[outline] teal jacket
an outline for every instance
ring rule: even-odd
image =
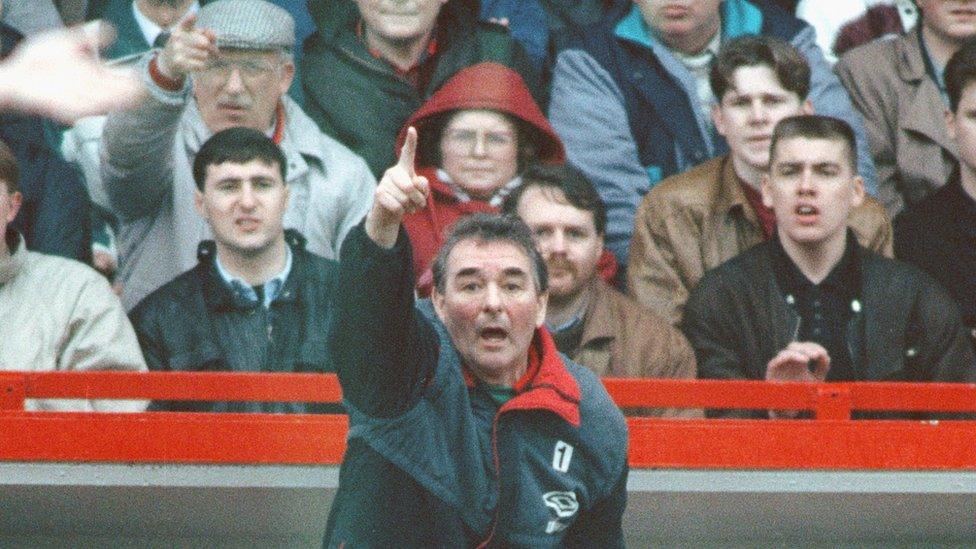
[[[540,358],[538,369],[512,399],[501,405],[491,398],[485,386],[464,370],[457,351],[428,301],[414,307],[410,244],[403,230],[393,250],[383,249],[371,242],[360,224],[343,243],[334,313],[329,339],[350,419],[349,440],[323,546],[330,547],[473,547],[485,542],[488,547],[623,547],[621,520],[626,501],[626,423],[595,374],[558,353],[549,333],[540,328],[533,342]]]

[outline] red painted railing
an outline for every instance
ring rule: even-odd
[[[827,384],[779,383],[748,381],[606,379],[605,383],[613,399],[623,408],[705,408],[802,409],[813,411],[813,420],[693,420],[629,417],[631,466],[657,468],[964,470],[976,470],[976,421],[850,420],[852,411],[976,412],[976,385],[877,383]],[[334,375],[288,374],[65,372],[22,373],[0,373],[0,460],[17,461],[339,464],[346,446],[347,419],[340,415],[210,414],[198,413],[73,413],[24,411],[24,400],[65,398],[338,402],[342,394]]]

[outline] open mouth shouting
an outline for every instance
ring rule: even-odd
[[[509,331],[501,326],[492,325],[480,328],[478,331],[478,336],[479,340],[483,346],[489,349],[494,349],[499,348],[505,344],[509,337]]]
[[[820,211],[817,207],[807,204],[799,204],[794,209],[794,214],[798,222],[803,225],[807,225],[814,224],[818,220]]]

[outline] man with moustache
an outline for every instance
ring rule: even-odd
[[[139,68],[150,94],[146,101],[135,109],[108,114],[100,145],[102,180],[114,214],[119,218],[119,280],[123,288],[123,302],[129,308],[161,285],[197,264],[197,243],[212,236],[209,227],[194,209],[195,184],[190,170],[195,153],[210,136],[225,128],[243,126],[265,133],[279,145],[286,158],[290,199],[283,223],[305,235],[309,251],[327,258],[336,258],[343,236],[366,214],[376,182],[363,161],[343,145],[320,132],[314,123],[286,93],[296,71],[290,51],[294,43],[294,22],[286,11],[263,0],[221,0],[210,3],[180,22],[161,51],[152,50],[141,59]]]
[[[861,123],[846,94],[817,45],[813,28],[769,2],[754,0],[636,0],[620,3],[618,13],[580,34],[576,42],[559,52],[554,70],[549,118],[565,142],[568,158],[592,180],[608,207],[608,247],[626,266],[635,211],[642,197],[662,179],[681,172],[728,151],[728,145],[710,120],[709,113],[716,100],[709,87],[709,69],[721,46],[736,37],[767,34],[791,42],[811,66],[810,100],[816,112],[850,120],[858,134],[858,166],[872,191],[875,173]]]
[[[429,181],[415,173],[416,131],[410,127],[398,163],[386,171],[377,189],[375,203],[363,223],[352,231],[343,246],[330,341],[350,422],[350,435],[323,547],[623,547],[622,517],[626,501],[626,423],[595,374],[561,356],[548,332],[543,327],[548,299],[546,265],[536,250],[529,229],[515,217],[478,214],[462,219],[454,227],[435,259],[433,300],[415,305],[411,245],[402,224],[404,214],[425,207]]]
[[[789,116],[811,113],[813,107],[808,98],[811,82],[809,65],[796,48],[777,38],[766,36],[747,36],[731,40],[723,45],[710,70],[710,86],[718,102],[710,109],[714,127],[729,145],[729,152],[661,182],[646,195],[638,208],[631,247],[627,286],[629,294],[673,324],[679,323],[686,298],[704,273],[752,246],[771,238],[775,232],[775,215],[762,202],[760,191],[762,177],[769,169],[769,142],[776,123]],[[865,197],[863,203],[852,211],[849,224],[862,246],[891,256],[892,231],[883,209],[873,198]]]
[[[523,183],[505,199],[503,213],[518,216],[531,230],[539,252],[546,261],[549,277],[549,299],[546,312],[546,323],[559,351],[603,377],[695,378],[695,363],[692,351],[682,334],[658,316],[611,287],[597,275],[597,264],[602,252],[606,220],[605,208],[595,189],[580,171],[570,165],[531,166],[522,176]],[[659,410],[653,415],[690,416],[697,412],[674,410]]]
[[[973,350],[953,301],[937,283],[915,267],[882,257],[860,246],[848,227],[849,214],[864,200],[864,185],[854,166],[854,134],[846,123],[830,117],[803,115],[781,120],[773,134],[769,174],[763,180],[762,201],[776,213],[776,238],[753,248],[707,273],[687,301],[682,328],[696,352],[700,378],[784,381],[910,381],[973,382],[976,378]],[[765,411],[711,411],[711,415],[767,416]],[[796,417],[796,410],[768,411],[774,417]]]

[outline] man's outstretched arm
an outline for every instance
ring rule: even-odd
[[[401,228],[402,216],[426,205],[427,181],[413,172],[413,160],[416,144],[416,132],[411,129],[397,164],[386,171],[376,190],[373,206],[362,224],[353,229],[343,244],[340,256],[339,280],[333,300],[335,309],[329,340],[345,399],[361,412],[374,416],[391,417],[407,411],[415,401],[428,376],[432,375],[437,356],[436,339],[432,327],[421,319],[414,308],[412,265],[409,239]]]

